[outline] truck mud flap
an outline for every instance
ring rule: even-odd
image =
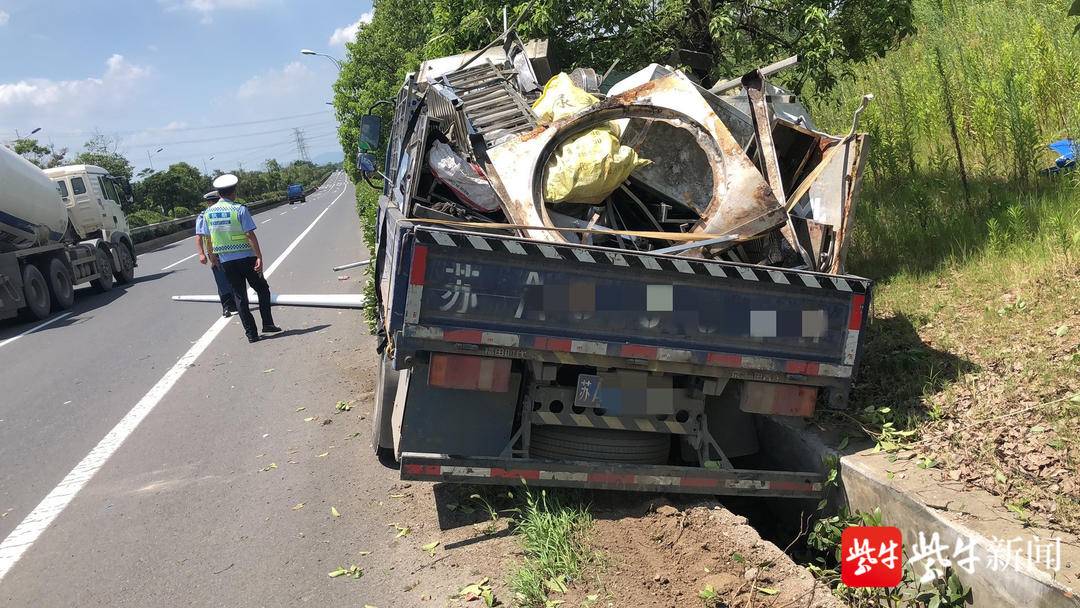
[[[524,483],[528,485],[633,491],[799,498],[822,498],[824,478],[817,473],[730,469],[718,470],[693,467],[634,465],[592,462],[560,462],[539,460],[448,456],[436,454],[406,452],[401,455],[401,480],[507,485]]]

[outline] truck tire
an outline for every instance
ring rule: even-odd
[[[121,284],[128,284],[133,280],[135,271],[134,256],[128,246],[123,243],[121,243],[116,246],[121,268],[114,273],[115,282]]]
[[[531,428],[530,457],[567,461],[598,461],[628,464],[667,464],[671,441],[668,434],[636,431],[627,431],[580,427],[538,425]]]
[[[48,284],[40,270],[34,264],[26,264],[22,270],[23,289],[26,306],[26,314],[33,319],[44,320],[51,314],[51,301]]]
[[[394,461],[394,454],[392,434],[390,427],[400,372],[393,369],[385,350],[381,356],[377,373],[372,418],[372,430],[371,445],[374,452],[381,462]]]
[[[49,263],[46,276],[53,307],[56,311],[69,309],[74,303],[74,288],[72,274],[67,265],[57,257],[52,257]]]
[[[95,249],[96,266],[98,278],[91,281],[91,285],[98,291],[103,293],[112,289],[114,285],[113,269],[109,254],[101,247]]]

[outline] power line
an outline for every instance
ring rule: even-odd
[[[257,132],[226,135],[190,140],[181,140],[167,141],[150,144],[139,144],[130,147],[136,149],[144,149],[160,147],[213,142],[214,141],[228,140],[287,132],[293,131],[295,128],[283,128]],[[303,126],[331,126],[331,123],[311,123]]]
[[[67,132],[51,132],[50,134],[57,137],[77,137],[93,135],[97,131],[110,135],[129,135],[150,132],[156,132],[165,133],[195,131],[221,129],[298,119],[327,114],[328,110],[323,110],[316,112],[276,117],[258,120],[211,125],[190,127],[167,128],[163,127],[154,127],[141,129],[123,130],[105,130],[89,131],[83,130]]]

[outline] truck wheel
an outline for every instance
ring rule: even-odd
[[[118,272],[114,272],[115,283],[126,284],[131,282],[134,277],[135,268],[134,263],[134,257],[127,245],[122,243],[117,246],[117,253],[120,260],[121,267]]]
[[[74,289],[71,271],[59,258],[53,257],[48,264],[47,280],[54,310],[66,310],[74,304]]]
[[[110,257],[103,248],[95,248],[96,267],[98,274],[98,278],[91,281],[91,285],[98,291],[103,293],[112,289],[114,285],[113,269]]]
[[[36,320],[44,320],[49,316],[51,309],[51,302],[48,285],[44,277],[38,268],[32,264],[27,264],[23,267],[22,274],[23,288],[26,305],[27,314]]]
[[[400,375],[400,371],[394,370],[385,352],[381,356],[376,378],[376,382],[372,420],[372,432],[371,445],[374,452],[382,462],[393,461],[392,433],[390,425]]]
[[[668,434],[636,431],[627,431],[582,427],[536,425],[531,428],[530,456],[554,460],[571,461],[599,461],[632,464],[667,464],[671,441]]]

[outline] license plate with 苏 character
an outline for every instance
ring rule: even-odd
[[[600,395],[601,380],[598,375],[583,374],[579,374],[576,387],[574,405],[578,407],[597,408],[601,406]]]

